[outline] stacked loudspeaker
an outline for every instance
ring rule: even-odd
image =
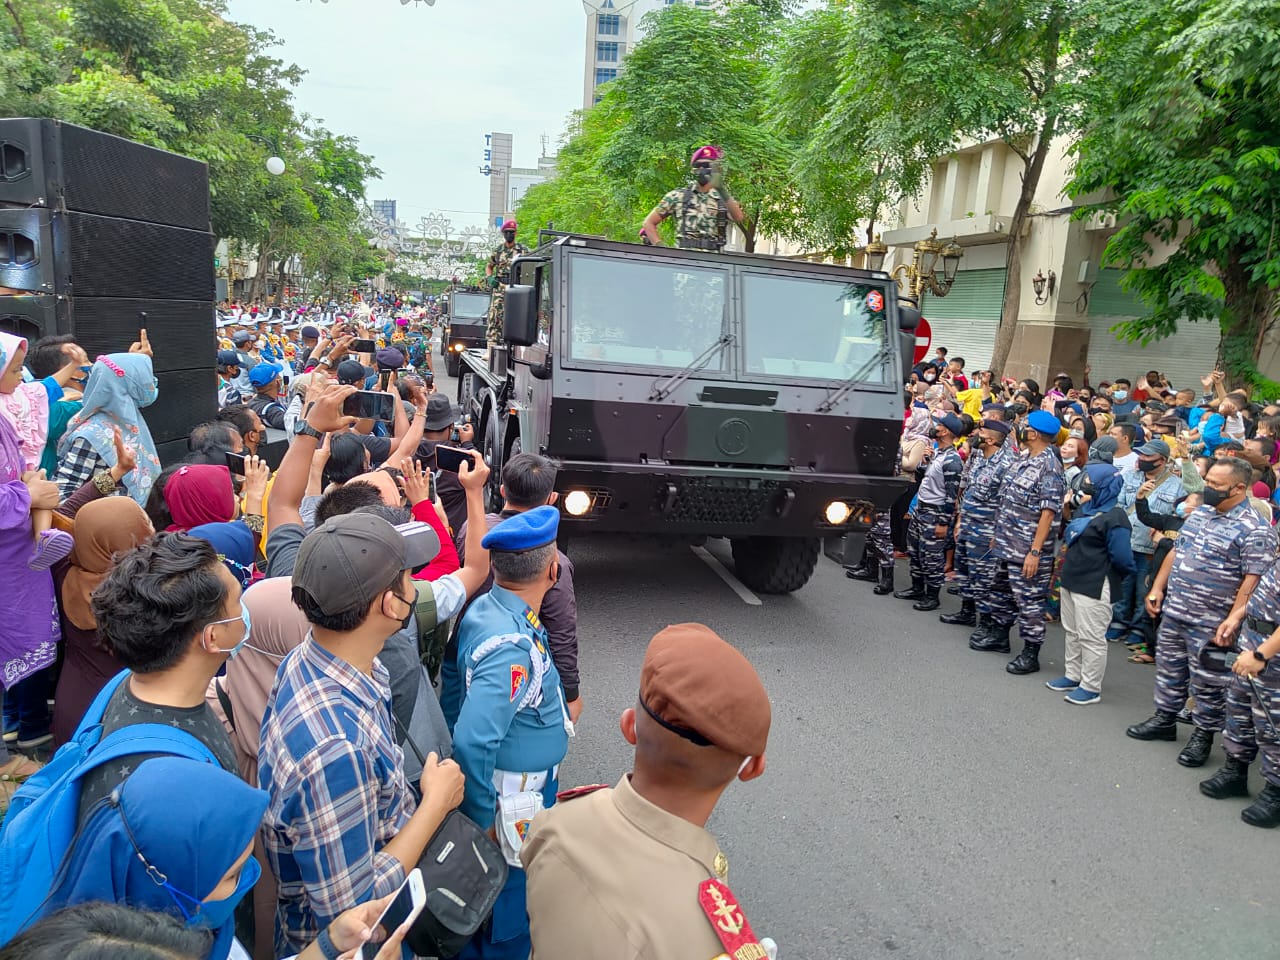
[[[90,356],[127,350],[145,326],[153,351],[160,399],[144,412],[162,460],[168,463],[183,456],[190,428],[216,414],[214,278],[207,167],[202,162],[78,126],[51,120],[0,118],[0,288],[0,329],[33,340],[49,334],[72,334]]]

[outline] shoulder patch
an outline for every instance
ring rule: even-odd
[[[515,700],[522,686],[528,679],[528,671],[526,667],[521,664],[514,664],[510,666],[510,701]]]
[[[698,890],[698,902],[725,950],[725,954],[733,960],[767,960],[768,954],[755,935],[735,896],[725,883],[711,877],[700,884]]]
[[[603,784],[594,784],[590,785],[586,785],[557,793],[557,802],[565,802],[595,793],[603,789],[609,789],[611,785]]]

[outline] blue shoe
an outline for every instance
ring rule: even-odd
[[[1046,682],[1045,685],[1048,689],[1058,692],[1073,691],[1079,687],[1079,682],[1070,679],[1067,677],[1063,676]]]
[[[1108,628],[1105,633],[1105,640],[1108,642],[1119,642],[1126,636],[1126,631],[1122,628]]]
[[[1077,705],[1087,705],[1099,702],[1102,695],[1098,692],[1089,691],[1082,687],[1077,687],[1069,693],[1063,698],[1066,702]]]

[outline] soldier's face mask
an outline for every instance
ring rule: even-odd
[[[697,182],[701,185],[706,185],[711,183],[714,178],[714,172],[712,168],[709,164],[700,164],[694,166],[694,172]]]
[[[503,231],[502,233],[504,240],[508,243],[514,243],[516,238],[516,231]]]

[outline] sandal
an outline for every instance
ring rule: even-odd
[[[20,786],[15,781],[0,781],[0,815],[7,813],[11,801]]]
[[[1155,659],[1151,655],[1144,652],[1136,652],[1128,658],[1128,662],[1139,664],[1155,664]]]
[[[8,764],[0,766],[0,785],[11,783],[20,784],[43,769],[44,764],[21,755],[11,760]]]

